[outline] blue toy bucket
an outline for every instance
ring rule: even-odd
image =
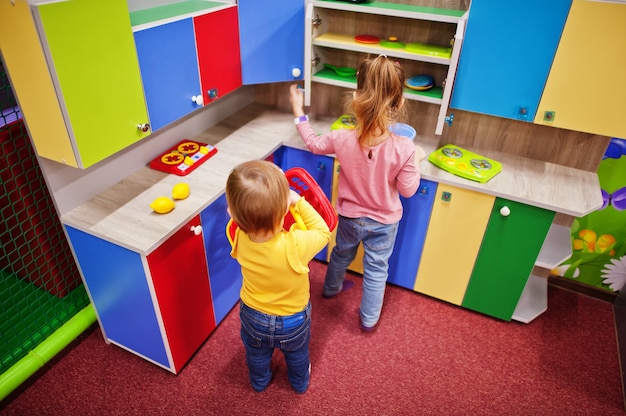
[[[391,132],[397,135],[406,137],[412,141],[413,141],[416,135],[416,130],[411,126],[407,124],[403,123],[395,123],[391,125],[390,124],[389,128]]]

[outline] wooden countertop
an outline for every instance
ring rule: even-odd
[[[213,144],[219,152],[185,177],[153,170],[146,166],[62,216],[61,221],[65,224],[141,254],[147,255],[171,235],[223,194],[227,176],[236,165],[247,160],[266,158],[282,145],[306,149],[293,124],[293,118],[290,114],[251,107],[226,120],[226,126],[219,124],[193,139]],[[597,174],[552,164],[479,149],[467,149],[500,161],[503,166],[502,172],[488,182],[483,184],[458,177],[442,170],[425,160],[420,165],[423,178],[481,192],[578,217],[584,216],[600,207],[602,202]],[[170,196],[172,188],[178,182],[187,182],[192,192],[187,199],[176,202],[176,208],[168,214],[156,214],[149,206],[157,196]],[[428,154],[436,149],[436,142],[417,137],[415,141]],[[313,127],[320,132],[328,131],[333,120],[312,120]]]

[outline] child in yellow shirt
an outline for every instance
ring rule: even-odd
[[[296,393],[304,393],[308,388],[310,377],[309,347],[311,314],[309,272],[308,263],[330,240],[330,231],[324,220],[308,202],[289,187],[286,177],[278,167],[267,161],[249,161],[239,165],[229,175],[226,186],[226,197],[229,213],[238,226],[233,238],[231,256],[241,264],[243,278],[240,307],[241,335],[246,351],[246,360],[252,386],[256,392],[263,392],[271,381],[272,375],[270,367],[273,352],[276,347],[283,351],[288,370],[288,378]],[[300,229],[295,225],[288,231],[283,230],[283,220],[292,205],[303,220],[307,230]]]

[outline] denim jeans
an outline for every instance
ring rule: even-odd
[[[308,388],[310,376],[309,344],[310,340],[311,306],[310,302],[304,310],[296,314],[288,316],[282,316],[268,315],[249,307],[240,301],[241,337],[246,350],[246,360],[249,372],[250,381],[255,391],[259,392],[264,391],[271,381],[272,376],[270,365],[274,349],[279,348],[284,355],[287,366],[289,382],[297,393],[304,393]]]
[[[347,268],[350,264],[355,259],[359,243],[363,243],[364,252],[363,267],[363,292],[360,307],[360,318],[363,326],[372,327],[377,324],[380,317],[388,274],[388,261],[394,248],[399,223],[389,224],[383,224],[367,217],[353,218],[339,217],[336,236],[336,245],[332,251],[325,279],[324,290],[324,295],[331,296],[341,291]]]

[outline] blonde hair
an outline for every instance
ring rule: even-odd
[[[357,89],[353,99],[349,104],[349,111],[355,116],[360,145],[366,142],[368,138],[381,136],[388,131],[388,126],[403,116],[403,92],[405,77],[404,69],[396,62],[389,59],[383,54],[375,58],[363,61],[359,66],[357,74]]]
[[[241,230],[247,233],[271,233],[281,226],[289,203],[289,185],[284,173],[275,165],[266,161],[257,160],[243,163],[234,168],[227,180],[225,194],[231,215]]]

